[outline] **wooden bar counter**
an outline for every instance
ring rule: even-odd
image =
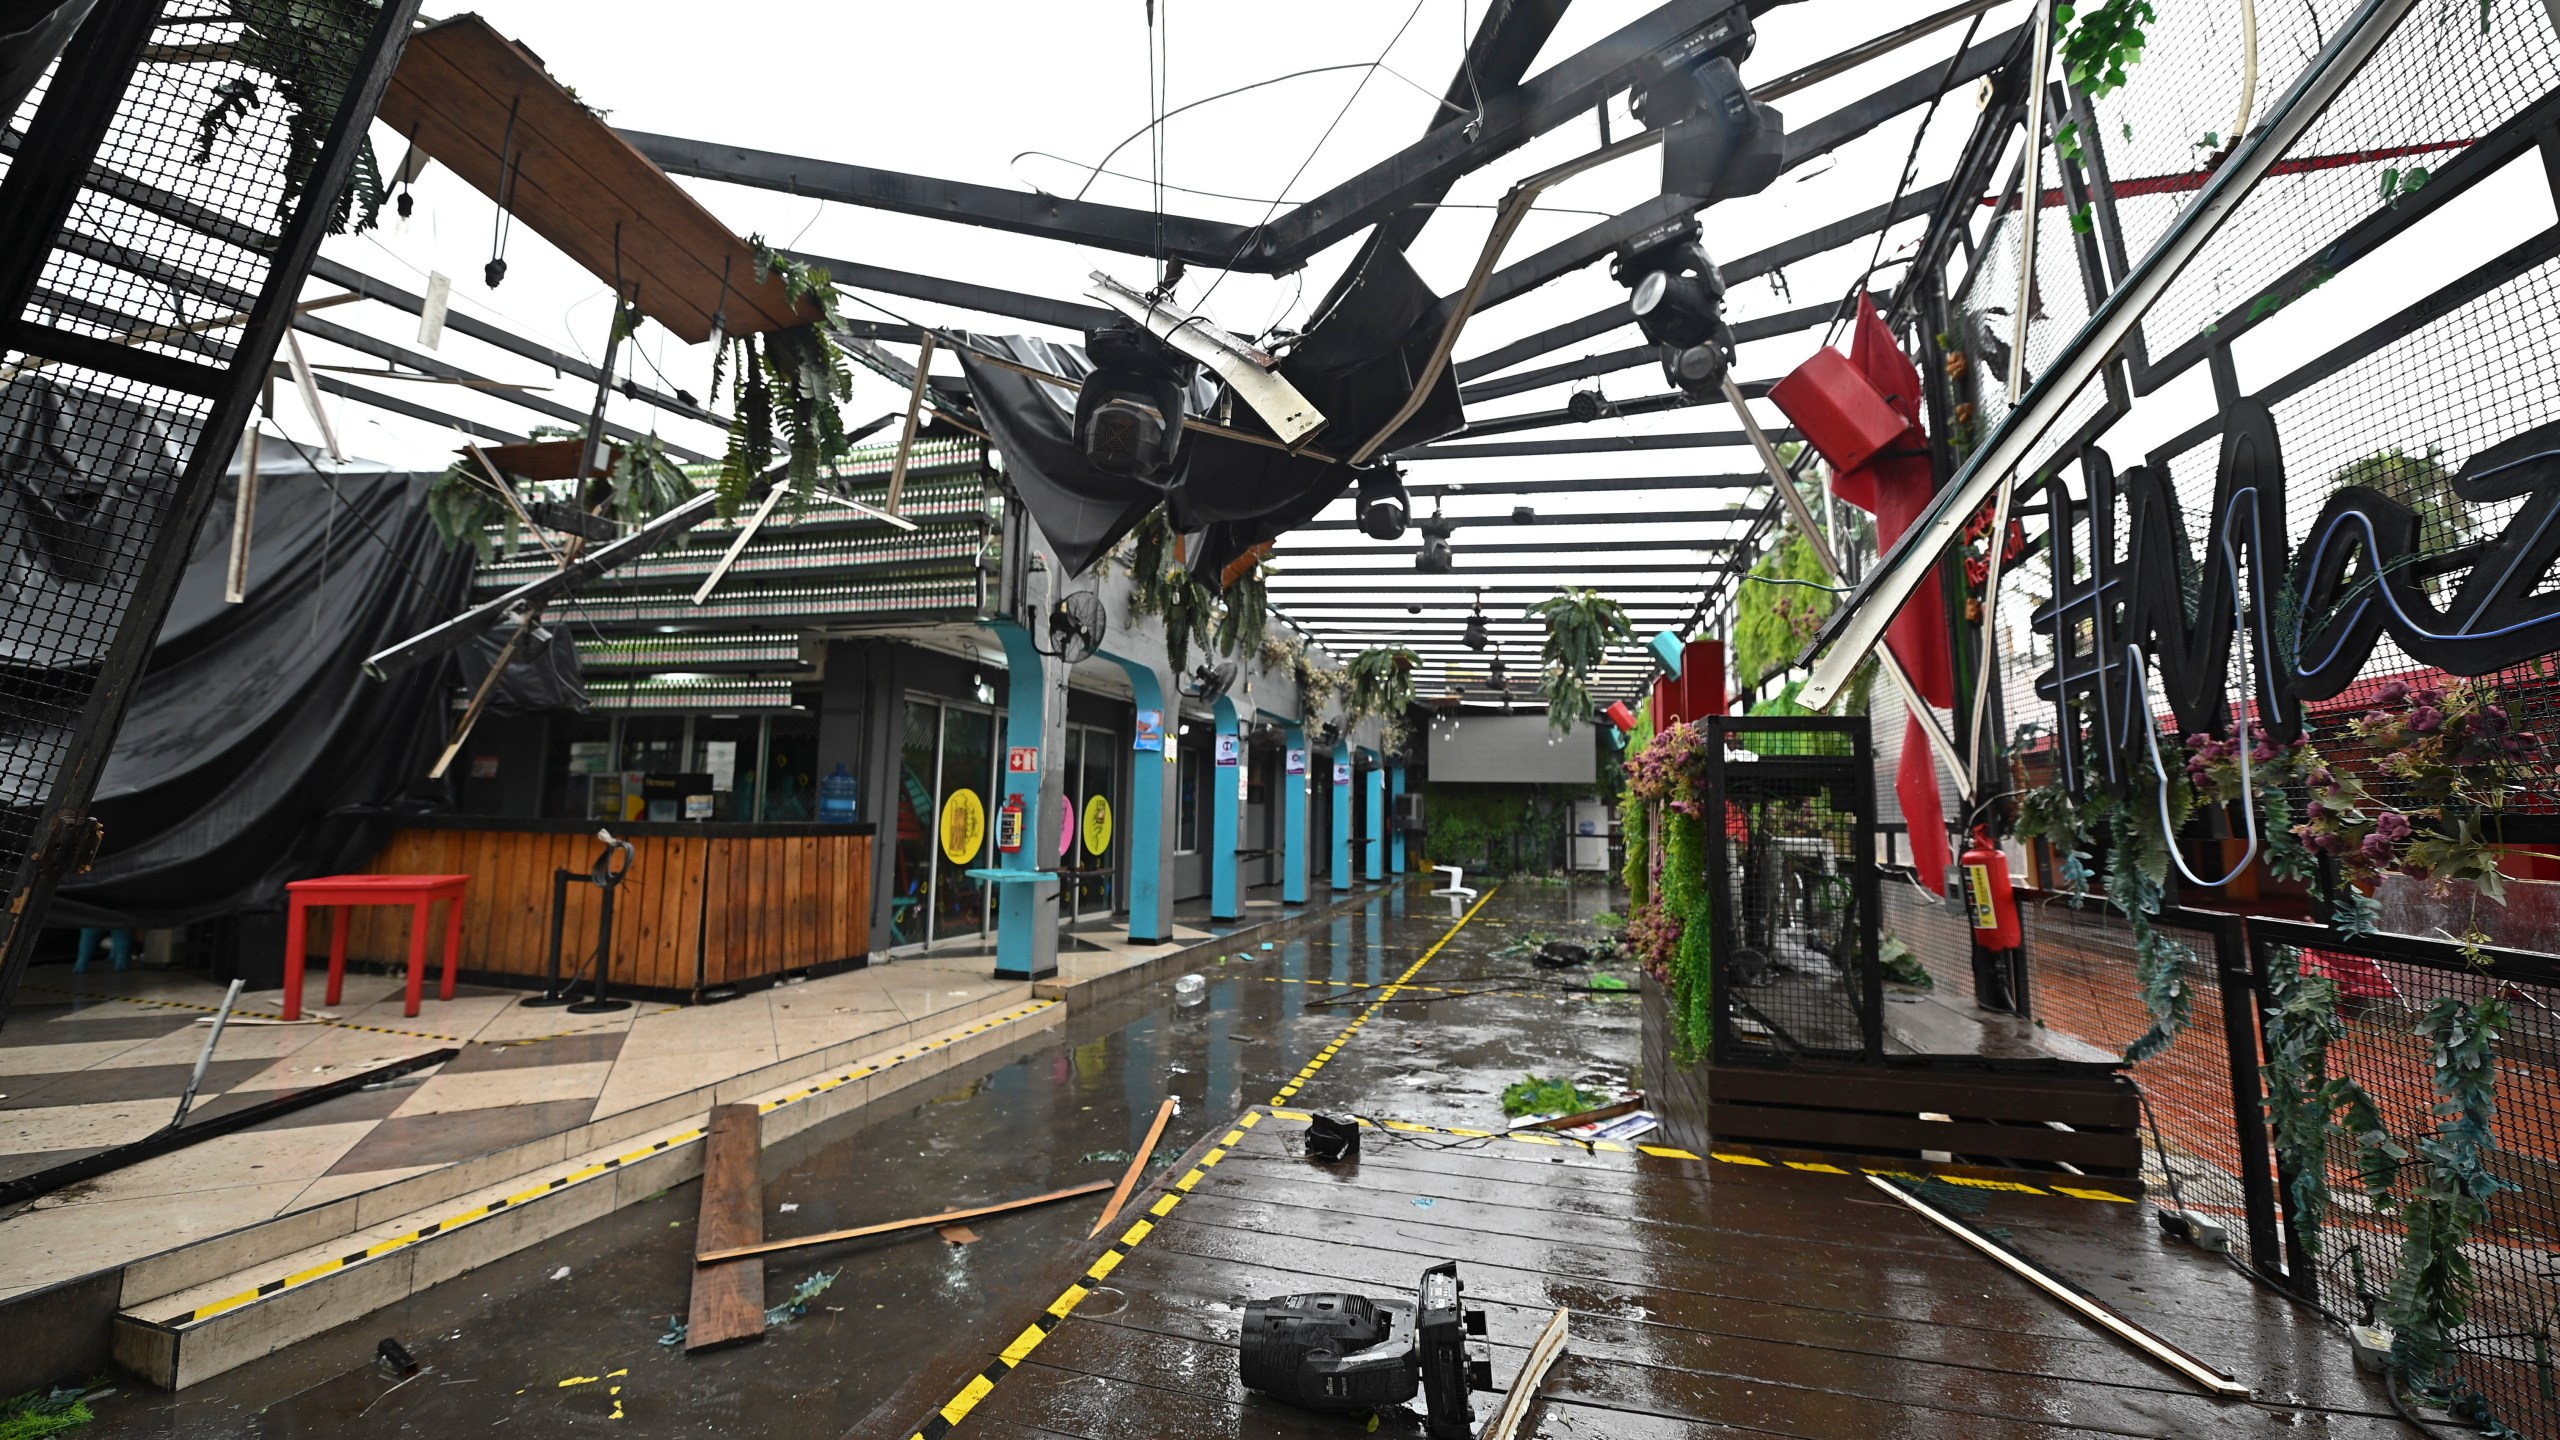
[[[872,825],[630,822],[608,827],[636,851],[616,897],[611,985],[687,993],[774,979],[785,973],[863,962],[869,950]],[[595,833],[605,822],[513,820],[470,816],[406,816],[366,869],[374,873],[468,874],[472,876],[462,935],[461,967],[470,974],[538,980],[546,971],[555,870],[590,871],[603,848]],[[405,955],[407,914],[359,909],[354,916],[349,941],[353,957],[397,965]],[[600,891],[583,881],[569,885],[562,951],[563,975],[577,973],[592,950]]]

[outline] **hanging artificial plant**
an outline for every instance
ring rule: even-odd
[[[1662,850],[1657,883],[1631,905],[1626,941],[1666,989],[1674,1058],[1685,1064],[1706,1056],[1712,1041],[1711,897],[1705,869],[1706,833],[1703,789],[1703,742],[1700,726],[1687,723],[1668,726],[1630,756],[1627,766],[1627,794],[1658,808]]]
[[[2274,1149],[2288,1180],[2287,1217],[2307,1253],[2317,1258],[2332,1200],[2327,1181],[2333,1142],[2352,1146],[2351,1171],[2362,1177],[2368,1200],[2381,1211],[2393,1207],[2393,1187],[2408,1151],[2388,1134],[2376,1102],[2351,1075],[2330,1072],[2329,1048],[2348,1034],[2340,1012],[2341,990],[2334,977],[2304,971],[2299,950],[2278,946],[2270,957],[2263,1074]]]
[[[349,73],[346,51],[353,32],[370,27],[380,15],[378,4],[316,3],[312,0],[230,0],[229,11],[243,26],[229,48],[232,61],[269,77],[273,95],[287,107],[284,177],[275,206],[279,220],[290,221],[307,190],[342,102]],[[369,139],[361,137],[347,186],[332,204],[326,233],[360,232],[376,228],[388,189]],[[198,118],[194,163],[208,164],[220,139],[236,133],[250,111],[263,109],[270,95],[255,79],[240,74],[216,86],[213,103]]]
[[[802,496],[814,489],[821,471],[842,461],[851,447],[839,407],[851,394],[851,370],[833,334],[840,323],[837,292],[827,272],[777,253],[757,235],[748,240],[757,265],[751,283],[778,276],[792,305],[808,304],[820,312],[817,320],[764,334],[733,337],[716,360],[712,391],[717,394],[723,366],[734,364],[733,417],[717,483],[723,517],[734,516],[773,461],[778,446],[786,458],[788,483]]]
[[[1732,646],[1739,684],[1754,689],[1770,676],[1786,671],[1837,605],[1829,575],[1812,545],[1802,535],[1790,531],[1784,543],[1761,557],[1735,594]]]
[[[1419,655],[1406,647],[1372,647],[1356,655],[1347,667],[1349,690],[1347,714],[1350,719],[1373,717],[1388,721],[1399,720],[1413,703],[1412,672],[1419,663]]]
[[[2448,1371],[2456,1331],[2465,1323],[2478,1296],[2478,1281],[2463,1246],[2486,1217],[2488,1204],[2499,1193],[2519,1188],[2487,1169],[2495,1110],[2496,1044],[2512,1021],[2505,1001],[2493,995],[2469,1006],[2451,995],[2435,1001],[2413,1029],[2430,1046],[2437,1127],[2415,1143],[2420,1188],[2400,1208],[2404,1236],[2399,1265],[2381,1314],[2394,1333],[2390,1361],[2401,1378],[2423,1397],[2496,1427],[2484,1433],[2514,1435],[2487,1414],[2485,1399],[2458,1383]]]
[[[1604,662],[1610,645],[1633,641],[1633,632],[1622,605],[1587,588],[1571,590],[1528,607],[1525,613],[1546,623],[1539,691],[1547,704],[1551,728],[1563,732],[1589,722],[1596,712],[1587,686],[1591,673]]]
[[[1265,565],[1257,561],[1226,587],[1221,598],[1223,609],[1216,628],[1216,642],[1219,652],[1238,659],[1260,654],[1269,626],[1268,592]]]

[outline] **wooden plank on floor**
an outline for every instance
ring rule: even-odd
[[[754,1104],[737,1103],[714,1107],[709,1124],[696,1244],[700,1253],[755,1244],[762,1240],[760,1113]],[[751,1256],[695,1267],[685,1348],[690,1353],[760,1339],[765,1333],[765,1264],[761,1257]]]

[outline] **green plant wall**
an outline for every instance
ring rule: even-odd
[[[1432,862],[1466,865],[1471,874],[1543,873],[1561,870],[1565,864],[1570,800],[1591,792],[1583,786],[1501,786],[1468,784],[1424,786],[1427,827],[1424,850]]]

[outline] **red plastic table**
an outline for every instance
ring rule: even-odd
[[[288,882],[290,899],[285,962],[283,1017],[289,1020],[300,1018],[309,908],[333,907],[326,1004],[340,1003],[350,908],[363,905],[409,905],[413,907],[407,974],[405,1016],[419,1016],[426,965],[430,906],[440,900],[447,905],[444,963],[438,998],[453,999],[464,901],[470,877],[465,875],[352,874]]]

